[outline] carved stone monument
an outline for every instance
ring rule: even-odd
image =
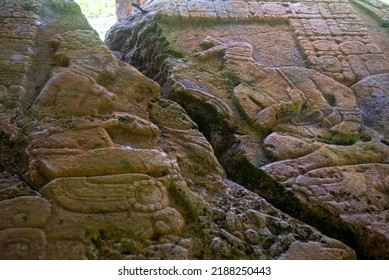
[[[218,159],[226,171],[228,178],[257,193],[287,213],[316,227],[332,237],[338,238],[355,249],[359,258],[389,258],[388,200],[389,158],[388,120],[387,116],[389,67],[389,33],[386,22],[389,6],[378,1],[340,0],[301,1],[181,0],[171,1],[155,0],[146,5],[149,14],[134,13],[125,21],[112,28],[105,43],[122,58],[161,84],[163,96],[181,104],[212,145]],[[278,184],[269,183],[269,177]]]
[[[384,16],[388,6],[356,1],[217,1],[170,1],[154,0],[143,6],[147,13],[137,10],[113,27],[107,37],[107,48],[89,24],[73,0],[0,0],[0,259],[329,259],[388,258],[388,160],[389,150],[387,109],[388,93],[388,48]],[[374,17],[365,14],[369,9],[374,11]]]

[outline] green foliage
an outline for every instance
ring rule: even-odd
[[[81,8],[82,12],[86,17],[91,25],[99,34],[101,39],[104,39],[105,34],[112,25],[116,22],[115,9],[115,0],[104,0],[100,1],[96,0],[74,0]]]
[[[99,18],[114,17],[115,15],[115,0],[105,0],[101,1],[93,0],[75,0],[75,2],[79,4],[84,14],[89,18]]]

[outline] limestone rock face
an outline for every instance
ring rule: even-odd
[[[229,179],[258,194],[283,211],[321,230],[326,234],[351,246],[360,258],[389,258],[389,195],[387,183],[389,179],[388,99],[389,51],[389,33],[383,19],[388,11],[388,6],[378,1],[340,0],[304,1],[182,0],[154,0],[143,6],[148,13],[135,12],[125,20],[112,27],[106,39],[107,45],[123,60],[135,66],[143,73],[161,84],[162,96],[178,103],[185,109],[211,144]],[[318,242],[294,242],[280,258],[311,258],[326,250]],[[337,254],[329,253],[328,258],[336,258]]]
[[[217,127],[227,121],[232,123],[236,117],[235,109],[187,78],[173,83],[196,106],[205,106],[200,111],[216,117],[215,122],[195,124],[178,103],[161,98],[159,85],[128,64],[123,62],[102,43],[81,14],[79,7],[71,0],[41,0],[15,1],[1,0],[0,102],[0,259],[292,259],[352,259],[356,257],[354,250],[340,241],[326,236],[313,227],[281,212],[258,195],[227,179],[223,168],[215,156],[214,149],[198,128],[210,125]],[[288,107],[286,100],[274,104],[275,111]],[[224,126],[227,140],[233,136],[233,127]],[[317,144],[301,139],[301,145],[309,149]],[[238,46],[233,43],[226,48],[251,48],[247,42]],[[302,95],[291,106],[302,102],[303,94],[296,89],[290,90]],[[262,182],[277,185],[270,177],[264,177]],[[115,39],[125,39],[133,33],[118,31],[124,35]],[[349,89],[341,88],[338,95],[349,94]],[[242,86],[240,90],[252,94],[250,88]],[[144,60],[151,67],[163,66]],[[221,137],[218,142],[223,143],[230,144]],[[351,124],[344,122],[344,126],[354,128]],[[150,40],[157,45],[152,49],[158,50],[157,41]],[[149,44],[145,51],[152,51]],[[253,61],[250,67],[258,67]]]

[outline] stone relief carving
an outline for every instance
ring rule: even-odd
[[[306,56],[310,64],[314,69],[347,85],[351,85],[367,76],[387,72],[389,68],[389,63],[386,57],[374,54],[381,54],[379,48],[375,45],[364,24],[347,1],[322,1],[318,3],[310,1],[299,2],[291,1],[280,2],[274,1],[253,1],[249,2],[241,1],[199,1],[201,5],[191,1],[174,1],[169,7],[161,5],[164,1],[158,1],[153,4],[163,15],[180,17],[184,19],[200,17],[207,18],[236,18],[269,22],[280,20],[288,22],[292,27],[300,47]],[[358,45],[362,47],[354,55],[354,51],[338,47],[343,43],[352,46]],[[370,69],[362,73],[358,69],[374,64]],[[323,48],[317,49],[312,45],[322,44]]]
[[[331,230],[340,226],[344,232],[336,232],[335,238],[346,236],[354,239],[358,257],[387,258],[387,203],[389,194],[385,185],[389,150],[385,137],[385,122],[374,125],[375,119],[367,111],[386,100],[385,94],[369,97],[377,82],[381,91],[386,89],[388,61],[382,46],[372,37],[355,9],[346,0],[300,1],[150,1],[147,14],[137,11],[113,28],[107,42],[118,57],[130,59],[147,67],[158,70],[162,88],[130,65],[121,61],[101,42],[82,17],[79,8],[71,1],[55,0],[2,1],[0,41],[4,46],[0,51],[0,258],[5,259],[213,259],[287,259],[306,258],[355,259],[355,251],[340,241],[325,236],[316,229],[281,212],[254,192],[264,195],[273,203],[276,196],[290,214],[304,219],[286,207],[298,209]],[[278,54],[260,47],[275,34],[279,37],[268,44],[279,44],[286,49]],[[166,22],[182,22],[166,32]],[[163,96],[176,100],[187,110],[172,101],[161,98],[161,91]],[[115,41],[120,47],[114,46],[109,38],[118,33]],[[245,188],[225,178],[227,173],[230,179],[245,184]],[[266,32],[265,39],[255,39]]]
[[[129,52],[136,67],[154,77],[159,77],[165,96],[179,103],[201,127],[214,149],[229,177],[275,202],[285,195],[295,197],[299,203],[314,205],[313,216],[323,214],[319,208],[333,213],[334,225],[354,226],[357,220],[358,229],[372,237],[367,240],[351,234],[358,244],[360,254],[387,256],[388,240],[382,222],[388,213],[379,200],[387,200],[386,192],[376,184],[377,180],[366,174],[384,174],[389,153],[387,144],[384,112],[386,80],[389,69],[385,40],[380,41],[372,30],[371,22],[366,23],[364,16],[356,3],[365,1],[327,0],[317,1],[169,1],[152,1],[146,8],[158,12],[158,17],[135,15],[121,26],[114,27],[114,31],[107,36],[109,48],[122,51],[124,59]],[[148,67],[137,52],[140,45],[133,38],[156,35],[166,48],[160,55],[165,55],[167,63],[158,69]],[[133,40],[128,46],[114,39],[113,34],[119,30],[142,26],[142,30],[127,36],[126,42]],[[271,189],[264,183],[262,170],[284,187]],[[293,199],[285,199],[277,205],[299,216],[296,206],[288,207]],[[374,106],[381,116],[379,123],[372,112]],[[258,37],[278,38],[267,44]],[[292,255],[293,250],[303,245],[297,243],[289,248]],[[385,245],[371,247],[374,239]],[[158,72],[170,71],[168,77]],[[295,58],[291,59],[278,58],[282,55]],[[294,56],[295,47],[301,53]],[[269,48],[273,49],[273,58],[269,53]],[[380,10],[387,9],[381,3]],[[268,62],[277,61],[276,66]],[[292,34],[290,40],[286,33]]]

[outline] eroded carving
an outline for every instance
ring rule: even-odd
[[[376,213],[371,223],[366,223],[365,218],[354,224],[368,210],[362,207],[349,216],[344,205],[354,204],[352,196],[340,194],[340,189],[365,189],[360,184],[368,186],[377,182],[376,176],[361,177],[363,172],[372,173],[376,165],[385,165],[388,160],[388,148],[382,124],[375,123],[376,130],[366,127],[367,121],[374,122],[365,116],[379,99],[386,105],[385,86],[373,89],[373,83],[382,84],[388,71],[385,47],[362,20],[361,11],[352,7],[348,1],[338,0],[316,1],[162,1],[150,2],[148,8],[162,14],[161,18],[135,18],[127,21],[126,28],[135,28],[139,23],[143,26],[155,24],[160,30],[154,33],[146,28],[127,37],[126,42],[151,33],[168,42],[170,49],[164,53],[170,61],[160,69],[172,71],[161,80],[165,95],[180,103],[199,124],[230,176],[276,201],[292,192],[292,197],[277,204],[298,215],[301,204],[316,205],[310,214],[323,217],[322,206],[335,221],[336,225],[354,226],[372,238],[367,243],[355,233],[349,233],[356,238],[361,255],[387,256],[387,246],[372,246],[374,240],[387,245],[389,240],[381,235],[384,226],[380,223],[386,214],[377,199],[368,199],[378,191],[369,189],[358,197],[362,202],[371,201],[372,206],[368,211]],[[243,246],[259,242],[258,225],[246,225],[241,221],[248,218],[233,211],[214,209],[215,217],[227,226],[220,231],[221,235],[213,238],[209,246],[220,256],[229,257],[234,250],[232,244]],[[294,258],[299,250],[312,250],[313,255],[305,254],[306,259],[327,250],[326,246],[337,246],[331,240],[323,246],[316,242],[301,242],[286,238],[278,244],[286,253],[280,258]],[[293,44],[287,42],[279,26],[288,24],[302,57],[293,54]],[[264,35],[261,28],[268,28],[268,32],[280,39],[267,44],[257,38]],[[134,42],[124,52],[137,58],[142,56],[137,49],[139,45]],[[270,190],[267,180],[259,169],[283,185]],[[113,31],[106,41],[114,49],[124,49],[113,39]],[[171,139],[177,131],[166,129],[161,132],[163,139]],[[257,250],[257,256],[272,254],[271,250]],[[333,251],[328,258],[341,258],[342,253]],[[142,61],[139,67],[147,72],[147,64]],[[273,56],[267,56],[267,49],[273,50]],[[281,56],[294,58],[276,60]],[[304,185],[296,182],[300,180],[308,182]],[[382,199],[386,201],[385,195],[379,191]],[[172,30],[172,23],[180,23]],[[384,113],[383,106],[375,106]],[[365,99],[370,104],[361,106]],[[199,19],[204,19],[207,23],[201,24]],[[224,133],[225,141],[219,140]],[[161,73],[152,76],[164,77]],[[182,164],[178,155],[178,165]],[[262,187],[260,180],[266,181]],[[337,210],[332,212],[332,204]],[[362,93],[368,89],[369,94]],[[373,94],[374,98],[366,97]]]
[[[330,131],[341,133],[345,136],[349,133],[356,134],[360,126],[355,97],[351,91],[344,87],[336,88],[336,84],[332,82],[330,87],[330,79],[325,83],[320,81],[319,74],[302,69],[294,68],[281,68],[275,69],[265,68],[252,58],[253,48],[249,43],[230,43],[225,44],[221,43],[198,54],[200,58],[208,57],[212,54],[224,52],[225,65],[237,73],[241,73],[245,78],[256,86],[248,86],[242,83],[234,89],[234,95],[242,111],[254,123],[265,129],[274,129],[282,114],[289,115],[290,121],[295,125],[303,125],[313,123],[321,123],[321,127],[327,126]],[[344,122],[336,123],[331,128],[331,122],[325,117],[335,118],[336,113]],[[334,99],[332,106],[328,103],[325,90],[330,91]],[[299,79],[302,70],[305,74],[303,79]],[[326,131],[320,134],[325,139]],[[349,115],[355,116],[353,120]],[[317,129],[315,133],[321,133]],[[241,61],[246,61],[243,65]]]
[[[10,229],[0,230],[0,259],[28,260],[34,260],[45,259],[45,255],[46,239],[44,232],[42,230],[30,228],[14,228]]]
[[[166,187],[159,181],[145,175],[114,175],[112,176],[71,178],[54,180],[44,187],[41,191],[45,196],[56,200],[58,204],[71,211],[85,213],[105,213],[127,211],[150,212],[158,211],[166,208],[169,204]]]
[[[0,207],[2,214],[2,219],[0,222],[0,229],[10,228],[15,227],[27,228],[28,227],[37,227],[37,228],[45,226],[48,222],[51,212],[51,206],[49,202],[39,197],[33,197],[25,196],[12,199],[8,199],[0,202]]]
[[[387,58],[358,16],[345,0],[299,1],[151,1],[144,15],[138,11],[114,28],[117,56],[141,63],[150,75],[161,78],[163,95],[179,101],[198,123],[194,123],[180,106],[173,102],[160,99],[158,85],[143,76],[132,67],[119,61],[99,40],[75,15],[81,11],[73,2],[37,0],[6,2],[0,18],[5,19],[0,31],[8,34],[6,51],[0,49],[0,73],[1,149],[26,135],[28,164],[15,172],[8,155],[0,164],[0,187],[8,193],[1,192],[0,252],[1,258],[58,258],[62,259],[77,258],[182,258],[325,258],[332,259],[355,258],[354,251],[342,243],[326,237],[315,229],[287,216],[250,191],[225,179],[225,174],[215,155],[222,161],[231,178],[248,182],[249,187],[270,196],[269,200],[280,199],[279,205],[305,211],[331,231],[343,226],[346,233],[356,239],[360,256],[387,257],[385,215],[388,145],[379,131],[381,123],[371,129],[364,126],[369,119],[363,115],[370,105],[358,110],[367,88],[384,100],[386,95],[376,91],[375,84],[386,80],[379,74],[388,72]],[[9,190],[26,183],[44,196],[22,196],[23,190],[10,195]],[[77,18],[74,24],[61,14],[70,12]],[[333,79],[349,85],[362,80],[351,90]],[[355,235],[370,236],[366,244]],[[279,53],[272,52],[274,46],[284,46]],[[31,112],[27,114],[22,110],[30,107],[36,96]],[[178,37],[175,32],[183,27],[187,28]],[[164,31],[166,21],[170,23],[169,32]],[[49,37],[51,51],[45,44]],[[357,230],[350,233],[350,225]]]

